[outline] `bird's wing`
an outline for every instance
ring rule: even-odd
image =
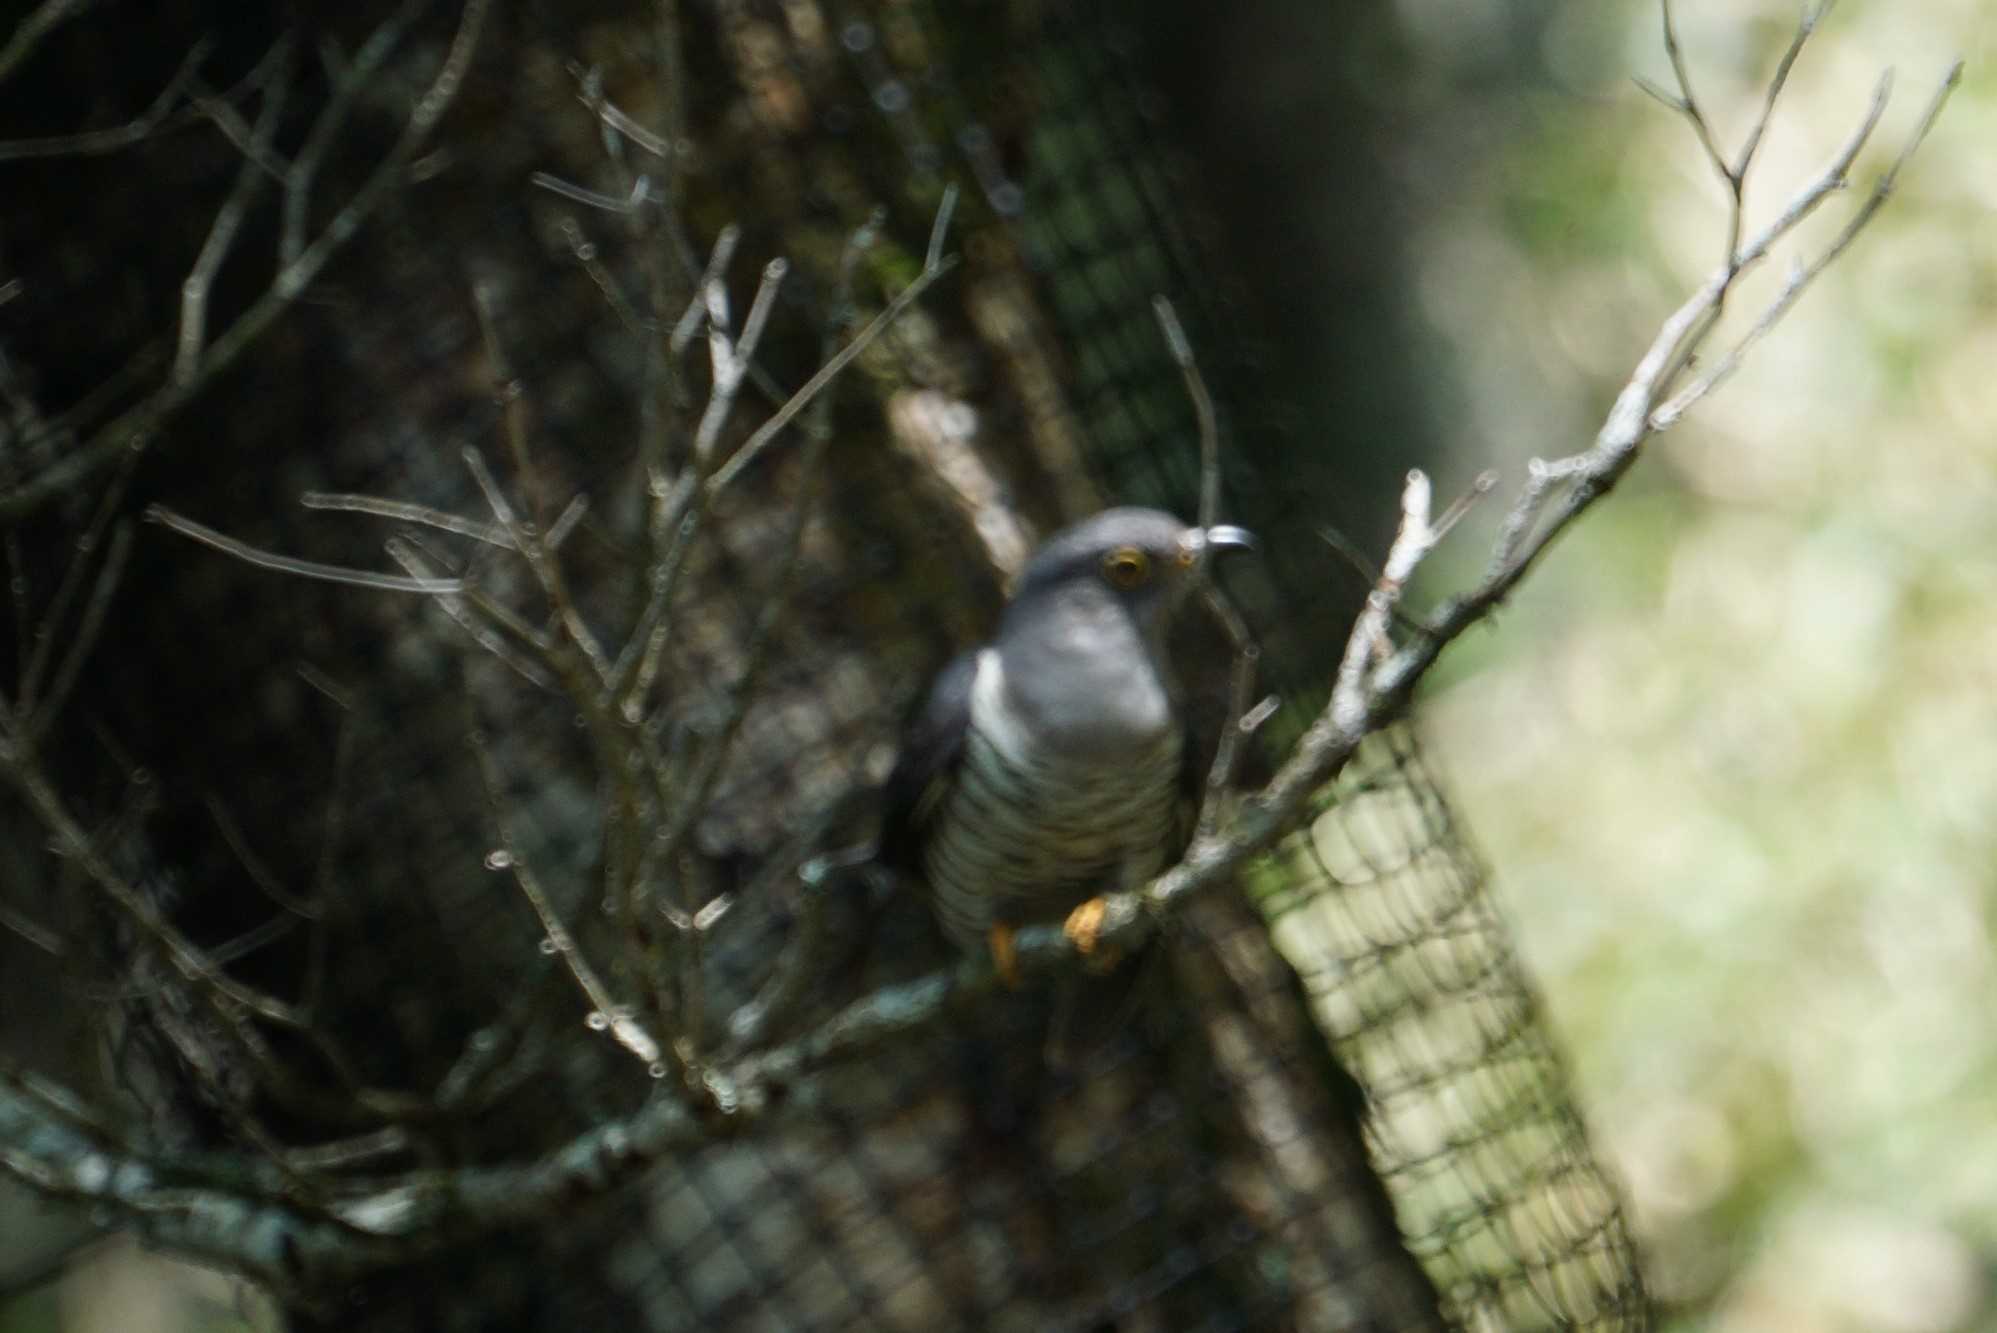
[[[934,815],[953,778],[969,724],[972,688],[977,668],[978,649],[962,652],[939,673],[921,706],[904,729],[900,752],[883,791],[883,815],[879,840],[879,860],[900,869],[916,869],[925,826]]]

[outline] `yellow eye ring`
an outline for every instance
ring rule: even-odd
[[[1150,563],[1148,557],[1141,549],[1130,546],[1117,547],[1105,555],[1102,562],[1103,577],[1114,586],[1126,590],[1132,589],[1142,584],[1150,574]]]

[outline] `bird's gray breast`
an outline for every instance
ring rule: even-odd
[[[1103,728],[1101,717],[1128,710],[1130,691],[1164,688],[1156,679],[1119,681],[1124,698],[1104,696],[1094,717],[1086,707],[1072,710],[1085,734],[1049,722],[1047,713],[1024,710],[1008,688],[1000,653],[987,648],[977,663],[963,753],[924,850],[925,869],[945,931],[961,948],[979,949],[993,921],[1016,923],[1057,917],[1093,895],[1136,885],[1166,867],[1176,819],[1181,736],[1165,703],[1135,710],[1145,725]]]

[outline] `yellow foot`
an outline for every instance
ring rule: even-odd
[[[1099,896],[1081,903],[1067,917],[1063,927],[1064,933],[1080,953],[1086,957],[1092,954],[1097,946],[1106,910],[1105,899]]]
[[[994,923],[989,929],[989,943],[994,969],[1003,984],[1010,989],[1017,989],[1020,983],[1019,969],[1013,927],[1004,923]]]

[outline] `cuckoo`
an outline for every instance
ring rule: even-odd
[[[962,654],[940,673],[907,731],[887,790],[880,850],[885,863],[924,884],[943,933],[966,953],[988,948],[1002,977],[1017,981],[1011,931],[1018,925],[1064,918],[1069,937],[1085,952],[1092,948],[1102,893],[1136,887],[1168,866],[1184,837],[1189,749],[1185,716],[1167,658],[1166,632],[1213,554],[1251,546],[1250,534],[1234,526],[1192,527],[1157,509],[1115,508],[1074,525],[1049,539],[1024,566],[992,642]]]

